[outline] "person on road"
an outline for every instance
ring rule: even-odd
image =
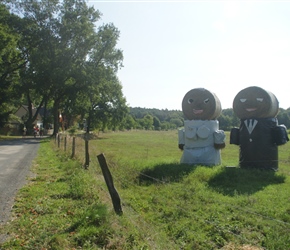
[[[38,134],[39,136],[39,128],[36,124],[36,126],[34,126],[34,134],[33,132],[35,138]]]

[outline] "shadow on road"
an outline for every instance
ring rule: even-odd
[[[49,136],[38,137],[34,138],[33,136],[28,136],[24,138],[10,139],[0,140],[0,145],[7,145],[5,146],[12,145],[18,145],[33,144],[40,143],[41,141],[41,140],[49,138]]]

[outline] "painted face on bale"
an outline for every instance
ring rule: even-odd
[[[240,119],[257,118],[272,118],[276,116],[279,108],[279,104],[277,99],[274,94],[259,87],[253,86],[254,87],[249,87],[242,90],[238,93],[234,99],[233,104],[233,109],[235,113]]]
[[[221,111],[221,105],[220,101],[215,94],[203,88],[197,88],[191,90],[187,92],[183,99],[182,103],[182,107],[183,113],[187,119],[192,120],[214,120],[220,115]]]

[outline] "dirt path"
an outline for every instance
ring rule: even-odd
[[[37,154],[38,149],[40,144],[40,138],[29,138],[12,140],[0,141],[0,226],[3,225],[9,221],[11,214],[11,210],[14,203],[15,196],[17,192],[27,181],[27,177],[32,176],[30,169],[33,160]],[[5,235],[0,235],[0,243],[5,240]]]

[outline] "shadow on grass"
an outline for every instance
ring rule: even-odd
[[[139,183],[142,185],[149,185],[157,183],[161,183],[174,182],[180,181],[183,177],[196,169],[196,166],[189,165],[171,164],[161,164],[151,168],[147,168],[140,172],[139,176],[138,177]]]
[[[244,169],[232,167],[225,167],[222,171],[209,180],[208,184],[211,188],[217,192],[224,194],[224,195],[233,196],[237,194],[252,194],[261,190],[269,185],[276,184],[280,184],[285,182],[286,177],[280,174],[280,175],[276,172],[267,170],[251,169]]]

